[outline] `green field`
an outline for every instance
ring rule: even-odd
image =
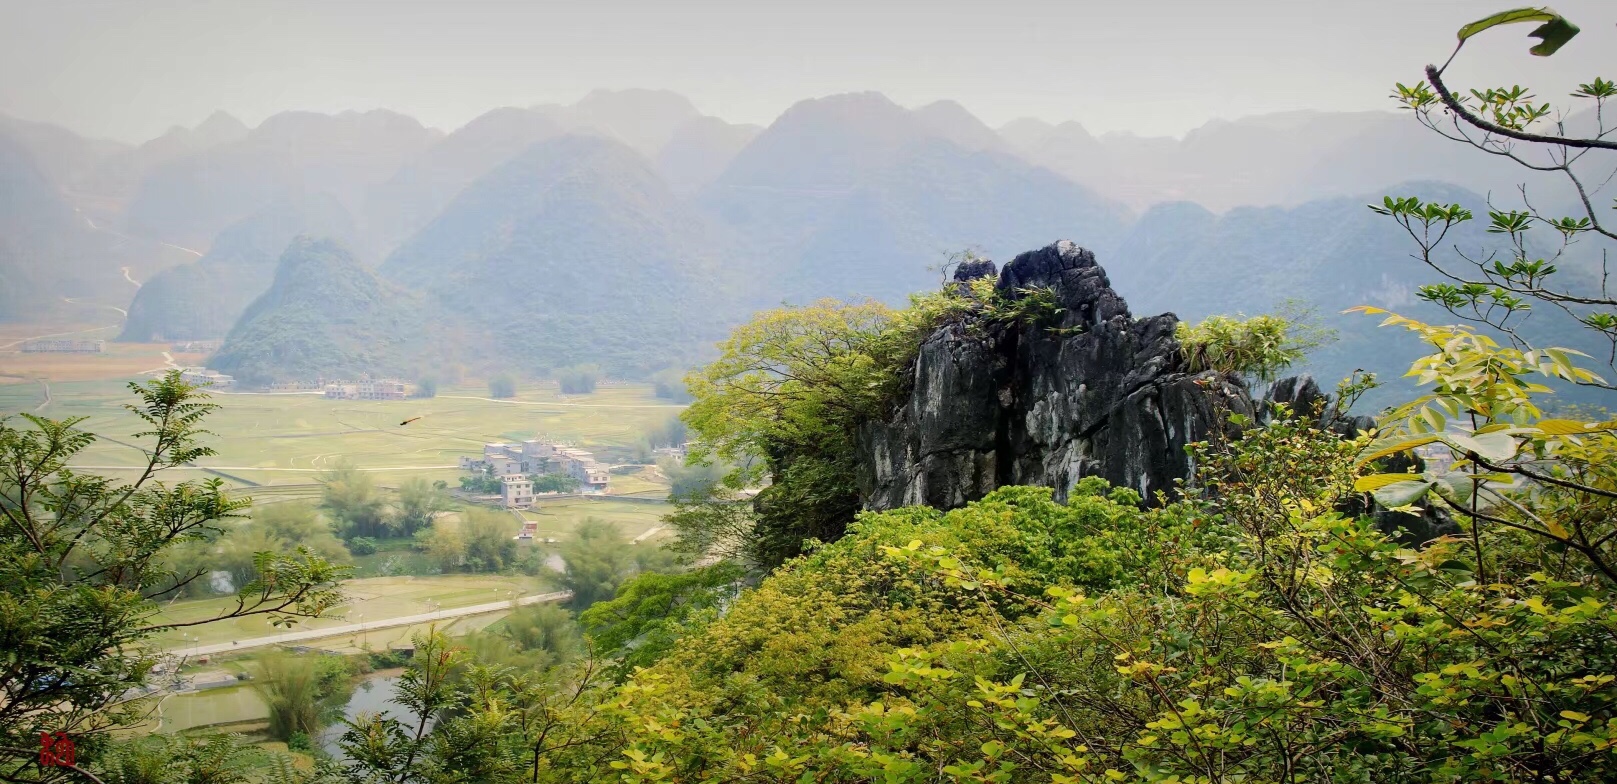
[[[292,630],[315,629],[424,613],[444,609],[502,601],[509,598],[554,590],[548,582],[536,577],[475,574],[375,577],[349,580],[343,588],[352,601],[332,611],[329,617],[312,620],[300,620]],[[272,635],[289,630],[272,627],[267,616],[253,616],[169,631],[154,640],[159,645],[182,653],[190,645],[206,645]],[[217,616],[235,606],[234,598],[220,598],[178,601],[165,605],[157,619],[159,623],[193,621]],[[391,640],[394,631],[368,633],[372,638],[385,633]],[[382,642],[372,639],[373,646],[386,647]]]
[[[453,486],[462,474],[455,466],[460,456],[480,454],[483,443],[542,437],[590,448],[606,464],[622,464],[642,435],[682,409],[658,400],[647,385],[607,385],[588,395],[561,396],[552,385],[533,384],[508,401],[487,400],[483,387],[444,388],[437,398],[400,401],[343,401],[310,394],[223,393],[212,396],[220,408],[207,422],[206,444],[219,454],[167,474],[170,480],[222,477],[235,495],[251,496],[256,504],[321,498],[321,473],[344,459],[374,474],[384,489],[412,477],[448,480]],[[388,542],[382,552],[356,559],[357,577],[344,585],[353,600],[325,619],[299,622],[297,628],[322,628],[484,603],[552,589],[543,577],[491,575],[377,576],[388,558],[410,559],[420,572],[427,565],[405,542]],[[132,436],[143,424],[123,407],[134,399],[122,381],[50,381],[50,402],[42,408],[43,383],[0,384],[0,415],[30,412],[54,418],[85,417],[81,427],[103,437],[73,463],[89,472],[128,477],[142,457]],[[536,508],[519,516],[538,522],[538,540],[520,546],[545,548],[544,538],[565,540],[581,522],[592,517],[616,524],[625,537],[653,546],[669,537],[659,521],[672,507],[652,500],[666,494],[666,482],[656,468],[619,465],[612,476],[612,493],[638,496],[640,500],[606,497],[540,499]],[[157,638],[156,643],[181,653],[188,646],[214,644],[278,633],[265,615],[175,630]],[[204,716],[195,723],[217,723],[214,714],[242,715],[255,697],[241,689],[220,689],[171,698],[168,704]],[[384,648],[427,628],[423,625],[368,632],[360,638],[320,640],[319,647],[340,650]],[[220,615],[235,605],[232,599],[175,601],[163,607],[159,620],[191,621]],[[453,633],[463,633],[498,621],[503,612],[439,623]],[[520,529],[517,513],[511,516],[512,536]],[[442,522],[452,524],[457,514],[449,513]],[[398,423],[420,416],[406,427]]]
[[[662,517],[672,511],[672,505],[665,503],[651,503],[605,498],[574,498],[560,501],[546,501],[541,499],[534,509],[522,513],[525,518],[538,523],[537,537],[566,539],[577,525],[585,519],[594,518],[614,523],[626,538],[633,539],[660,527]],[[646,541],[656,541],[665,536],[661,531],[648,537]]]
[[[520,388],[518,397],[507,401],[487,400],[484,387],[446,388],[437,398],[396,401],[334,401],[315,394],[220,393],[213,396],[220,408],[208,421],[208,429],[217,435],[206,442],[219,453],[198,462],[198,467],[215,469],[235,486],[267,485],[286,488],[274,492],[292,497],[317,494],[312,484],[321,472],[344,458],[378,475],[378,484],[391,485],[415,475],[454,482],[461,473],[454,468],[460,456],[478,454],[485,442],[529,439],[538,435],[592,449],[604,463],[622,463],[640,436],[682,409],[656,399],[648,385],[606,386],[589,395],[561,396],[551,384]],[[86,416],[83,427],[105,437],[75,462],[102,473],[120,474],[135,466],[141,454],[127,445],[141,423],[122,407],[133,399],[120,381],[76,381],[51,383],[51,402],[36,413],[54,418]],[[0,384],[0,415],[34,411],[43,400],[39,383]],[[643,474],[613,477],[624,485],[623,492],[644,492],[657,486]],[[177,473],[204,476],[203,470],[187,468]],[[398,423],[413,417],[422,417],[405,427]]]
[[[153,717],[161,722],[157,728],[164,732],[177,732],[203,726],[249,721],[267,718],[268,712],[260,696],[251,686],[244,685],[209,689],[172,695],[163,698]]]

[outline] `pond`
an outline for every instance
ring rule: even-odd
[[[396,702],[400,670],[389,670],[375,673],[367,677],[358,684],[343,710],[343,719],[352,720],[362,713],[377,713],[406,722],[411,718],[403,707]],[[347,759],[339,745],[339,740],[347,728],[342,722],[336,722],[320,731],[320,743],[322,748],[340,762]]]

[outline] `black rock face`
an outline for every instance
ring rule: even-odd
[[[997,275],[997,270],[993,261],[984,259],[973,259],[964,261],[957,265],[953,273],[953,280],[957,282],[967,282],[975,279]]]
[[[1057,318],[1041,323],[966,323],[942,327],[926,339],[913,366],[911,393],[886,421],[868,423],[860,432],[861,493],[867,508],[882,509],[918,504],[955,509],[1003,485],[1051,486],[1062,501],[1081,477],[1098,476],[1138,491],[1148,500],[1190,475],[1193,465],[1183,447],[1227,426],[1231,411],[1253,416],[1254,404],[1242,383],[1214,373],[1186,374],[1174,332],[1177,319],[1172,313],[1135,320],[1091,252],[1065,241],[1017,256],[998,273],[997,289],[1008,298],[1026,297],[1029,289],[1050,289],[1062,309]]]

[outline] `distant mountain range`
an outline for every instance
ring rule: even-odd
[[[1395,226],[1371,217],[1362,202],[1383,192],[1420,192],[1472,203],[1520,179],[1520,171],[1438,138],[1397,113],[1289,113],[1210,123],[1178,140],[1090,134],[1077,124],[1019,120],[994,130],[951,101],[907,109],[874,92],[801,101],[765,129],[704,116],[677,93],[598,90],[576,104],[497,108],[447,135],[392,112],[284,113],[251,128],[222,113],[137,147],[84,139],[55,126],[0,117],[0,319],[31,318],[69,297],[128,308],[123,340],[229,338],[214,363],[258,382],[298,373],[420,372],[458,362],[472,372],[540,372],[579,362],[600,362],[614,375],[635,376],[700,360],[725,329],[759,307],[824,297],[872,297],[893,302],[938,282],[934,268],[950,253],[969,248],[998,259],[1066,237],[1094,250],[1136,312],[1172,310],[1186,316],[1267,309],[1286,296],[1310,300],[1328,314],[1359,302],[1411,306],[1414,287],[1432,276],[1413,264]],[[1317,361],[1325,376],[1362,364],[1369,343],[1354,322]],[[298,276],[333,276],[331,287]]]
[[[599,363],[615,374],[637,376],[693,360],[700,346],[721,337],[724,326],[739,315],[734,295],[738,279],[721,276],[722,236],[692,207],[675,196],[641,156],[623,144],[605,138],[568,135],[538,143],[467,186],[441,214],[388,257],[378,270],[389,279],[423,292],[444,311],[462,314],[485,329],[487,346],[519,368],[545,370],[583,362]]]

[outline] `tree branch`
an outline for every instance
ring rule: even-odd
[[[1490,122],[1470,112],[1455,98],[1442,81],[1439,69],[1433,65],[1428,65],[1425,71],[1429,82],[1437,92],[1444,105],[1452,112],[1472,125],[1482,130],[1502,136],[1524,141],[1573,147],[1617,150],[1617,141],[1609,141],[1598,139],[1582,139],[1544,135],[1516,130]]]

